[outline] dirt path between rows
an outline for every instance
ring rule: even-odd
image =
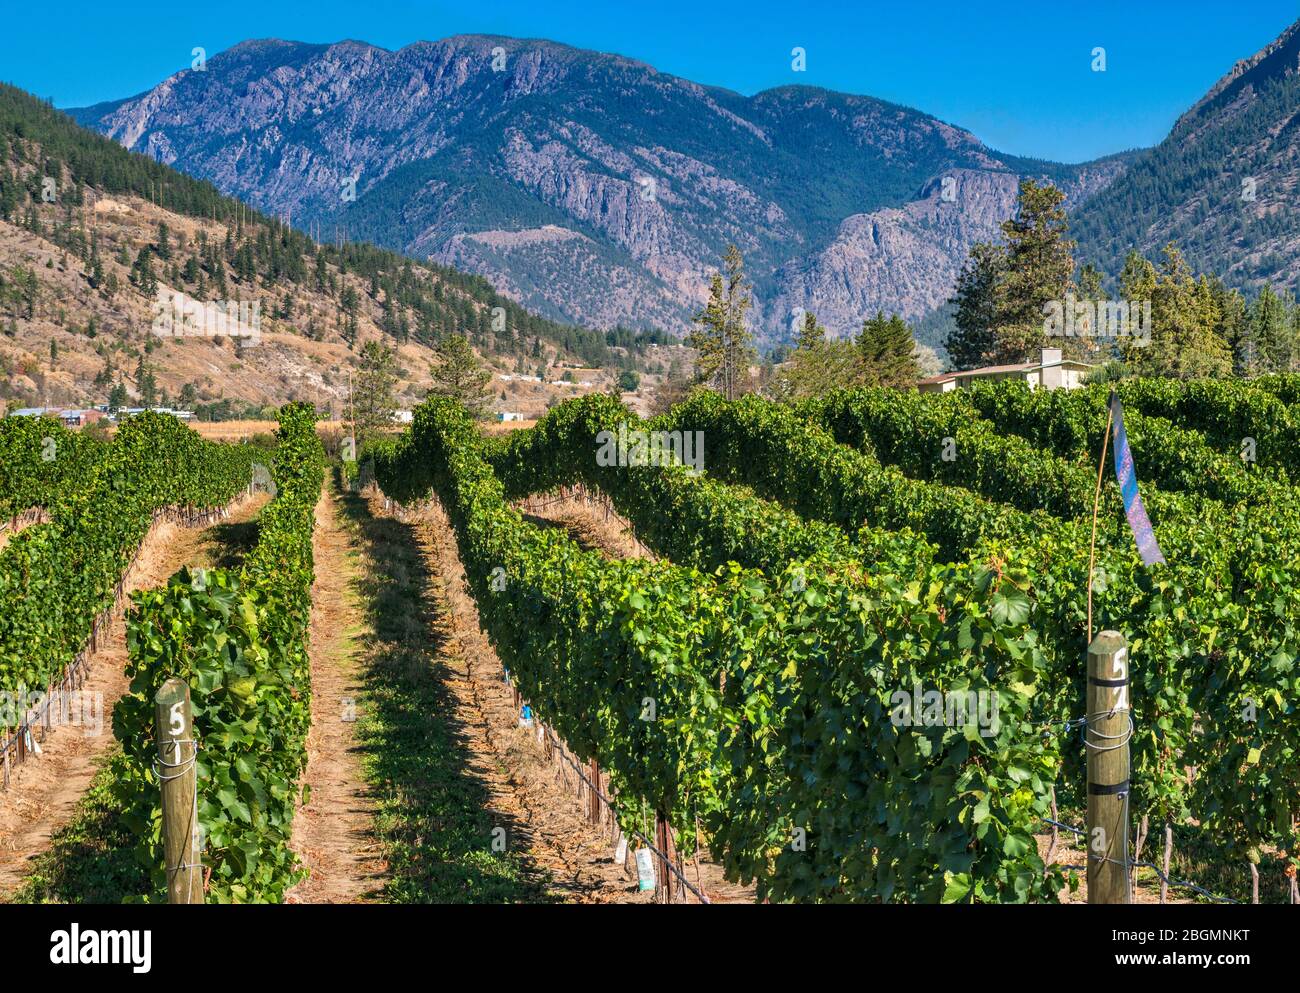
[[[98,729],[73,725],[52,728],[39,744],[43,753],[16,767],[8,791],[0,790],[0,893],[6,893],[21,883],[31,859],[46,848],[52,835],[70,820],[79,800],[96,773],[101,760],[117,742],[112,733],[112,708],[128,687],[125,670],[127,658],[124,612],[119,608],[89,663],[88,676],[81,692],[92,694],[103,721]],[[160,585],[184,565],[224,565],[229,543],[246,531],[268,498],[260,494],[236,502],[228,519],[211,526],[187,528],[168,521],[157,523],[142,544],[140,555],[126,582],[127,592]]]
[[[468,591],[450,523],[440,506],[435,503],[417,512],[397,515],[412,526],[415,540],[433,578],[432,598],[447,635],[446,684],[455,702],[455,719],[462,723],[470,765],[486,787],[493,814],[514,823],[514,843],[525,845],[529,862],[549,875],[552,894],[566,903],[652,903],[654,893],[638,891],[635,873],[614,861],[613,825],[592,825],[560,768],[547,759],[532,730],[521,728],[511,688],[504,682],[502,665],[479,624],[476,605]],[[383,515],[383,497],[370,497],[371,513]]]
[[[561,497],[531,498],[515,504],[529,522],[542,527],[557,527],[563,529],[583,548],[599,550],[606,558],[655,558],[654,554],[638,541],[625,521],[600,501],[584,499],[576,494]]]
[[[361,613],[355,588],[358,552],[348,531],[343,528],[335,495],[328,483],[317,506],[313,545],[315,579],[310,634],[312,721],[307,742],[308,762],[302,781],[308,800],[295,814],[291,846],[311,875],[285,895],[288,903],[331,903],[370,902],[382,880],[387,866],[374,833],[374,802],[364,778],[354,734],[357,699],[363,691],[358,635]]]

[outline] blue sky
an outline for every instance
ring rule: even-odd
[[[793,82],[870,95],[915,107],[970,130],[998,151],[1076,162],[1161,140],[1179,115],[1236,62],[1263,47],[1300,15],[1300,0],[1246,0],[1242,3],[1042,0],[1032,3],[993,0],[837,3],[800,0],[733,2],[514,0],[476,0],[466,3],[322,0],[306,3],[229,0],[208,4],[87,3],[71,0],[50,15],[30,6],[24,15],[8,17],[0,43],[0,77],[66,107],[136,94],[189,64],[195,45],[212,54],[250,37],[277,37],[316,42],[356,38],[389,48],[466,32],[544,38],[635,57],[671,73],[746,93]],[[806,50],[807,72],[792,72],[790,52],[796,45]],[[1095,47],[1106,49],[1106,72],[1091,70]]]

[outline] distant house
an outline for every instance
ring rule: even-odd
[[[525,419],[522,414],[517,412],[502,411],[497,413],[496,417],[499,422],[521,421]]]
[[[77,409],[43,408],[22,408],[11,412],[10,416],[36,417],[47,416],[58,418],[66,427],[80,427],[100,419],[105,415],[99,411],[92,409],[87,410]]]
[[[57,415],[66,427],[82,427],[103,419],[105,415],[101,411],[94,409],[71,409],[62,411]]]
[[[929,377],[918,382],[918,389],[923,392],[949,392],[957,389],[968,388],[977,382],[994,382],[1006,380],[1016,380],[1026,383],[1030,389],[1074,389],[1083,385],[1084,378],[1094,366],[1080,361],[1063,358],[1061,350],[1044,348],[1038,361],[978,368],[951,372]]]
[[[115,419],[119,421],[148,411],[172,416],[181,421],[189,421],[194,419],[195,415],[192,411],[188,411],[162,407],[154,407],[150,408],[121,408],[116,412]]]
[[[395,423],[408,424],[413,423],[413,412],[410,410],[397,410],[393,412],[392,419]]]

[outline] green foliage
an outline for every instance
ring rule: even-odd
[[[1060,523],[1044,513],[1031,515],[984,499],[964,489],[918,482],[878,460],[869,445],[857,450],[836,443],[836,438],[801,415],[754,397],[728,404],[706,393],[698,393],[669,413],[660,426],[670,429],[703,431],[708,444],[708,471],[722,481],[752,486],[760,495],[780,503],[804,517],[833,523],[852,536],[865,523],[888,530],[912,529],[936,544],[941,559],[958,558],[987,537],[1029,537],[1042,531],[1059,531]]]
[[[820,324],[813,312],[806,312],[795,349],[784,366],[764,391],[767,395],[779,400],[795,400],[815,396],[833,387],[850,385],[860,378],[862,367],[862,356],[853,342],[840,339],[828,339],[825,327]]]
[[[1002,436],[975,414],[964,391],[942,394],[877,389],[836,392],[800,408],[829,430],[837,441],[856,447],[865,445],[885,463],[897,466],[911,478],[968,488],[988,499],[1026,511],[1043,510],[1069,520],[1091,513],[1095,473],[1082,463],[1064,461],[1019,438]]]
[[[804,522],[785,508],[698,474],[675,459],[665,465],[652,463],[646,432],[658,430],[656,422],[643,422],[612,397],[596,394],[562,402],[532,428],[505,436],[486,452],[508,500],[578,483],[606,493],[645,545],[675,562],[711,571],[733,562],[776,575],[792,560],[852,558],[854,551],[842,531],[819,522]],[[680,439],[676,444],[689,455],[706,458],[702,440]]]
[[[673,465],[600,465],[598,432],[642,426],[609,397],[569,402],[517,439],[485,441],[450,407],[423,407],[411,432],[378,453],[378,478],[390,496],[415,500],[433,489],[448,508],[486,628],[524,695],[580,753],[609,767],[622,803],[662,808],[680,824],[698,804],[713,848],[733,873],[759,878],[761,893],[780,900],[1051,900],[1061,879],[1044,875],[1032,841],[1051,784],[1066,803],[1079,801],[1083,755],[1039,722],[1081,714],[1089,549],[1076,486],[1089,493],[1094,477],[1078,454],[1092,441],[1098,391],[1039,393],[999,387],[954,398],[853,390],[795,412],[751,397],[732,403],[702,392],[645,428],[705,431],[710,480]],[[1094,626],[1122,631],[1132,655],[1134,809],[1213,831],[1241,854],[1265,844],[1292,850],[1300,749],[1287,703],[1300,688],[1300,642],[1287,606],[1300,579],[1300,515],[1284,476],[1235,463],[1197,432],[1134,410],[1130,434],[1171,490],[1146,489],[1169,565],[1147,569],[1138,559],[1110,494],[1094,568]],[[578,480],[606,491],[652,545],[678,563],[608,562],[521,522],[506,498]],[[901,727],[889,719],[897,690],[915,687],[996,694],[1000,726],[989,738],[966,726]],[[1236,424],[1278,402],[1250,386],[1126,381],[1151,404],[1198,403],[1206,423]],[[960,481],[1024,505],[1044,504],[1029,514],[929,480],[950,472],[931,460],[940,431],[952,431],[973,464]],[[857,538],[851,547],[734,487],[737,482]],[[1044,451],[994,435],[979,414],[1031,434]],[[1194,470],[1154,457],[1162,444],[1190,456]],[[895,529],[914,527],[954,561],[936,564],[933,546]],[[821,419],[863,450],[847,449],[813,421]],[[661,715],[653,729],[639,718],[647,696]],[[876,453],[928,481],[879,465]],[[1267,385],[1287,395],[1300,388],[1278,378]],[[807,832],[807,851],[790,844],[797,827]],[[1044,493],[1017,497],[1008,479]]]
[[[697,351],[696,361],[698,381],[714,386],[728,399],[733,399],[741,393],[749,377],[749,367],[756,357],[752,344],[752,336],[746,327],[746,314],[752,302],[750,291],[752,287],[746,283],[742,257],[735,245],[729,245],[724,258],[724,272],[715,273],[711,279],[709,298],[705,306],[694,318],[694,324],[686,339],[686,344]]]
[[[1243,499],[1233,507],[1193,495],[1152,492],[1148,503],[1169,564],[1148,569],[1137,559],[1123,523],[1115,519],[1099,534],[1093,599],[1094,629],[1121,631],[1131,647],[1136,734],[1133,740],[1134,808],[1177,820],[1210,815],[1242,844],[1272,844],[1290,851],[1295,845],[1291,820],[1282,812],[1291,802],[1270,792],[1269,782],[1292,782],[1297,773],[1295,730],[1279,731],[1288,696],[1296,690],[1300,635],[1288,618],[1289,590],[1300,584],[1300,513],[1294,492],[1274,475],[1266,503]],[[1025,596],[1035,609],[1035,641],[1057,661],[1037,688],[1045,712],[1078,714],[1082,706],[1081,661],[1086,641],[1084,610],[1089,574],[1089,533],[1083,524],[1036,514],[1029,519],[947,487],[895,477],[892,488],[881,484],[884,474],[865,453],[849,453],[804,417],[747,399],[731,405],[697,396],[673,412],[675,425],[708,430],[711,474],[745,483],[810,517],[833,521],[851,532],[864,520],[878,527],[914,526],[950,555],[969,556],[1000,574],[1028,574]],[[1232,395],[1256,392],[1240,384],[1153,382],[1155,394],[1197,395],[1203,408],[1217,389],[1227,408],[1243,414],[1259,403]],[[1265,719],[1243,720],[1247,701],[1269,700],[1272,738],[1259,734]],[[1079,754],[1068,755],[1064,796],[1082,781]],[[1194,756],[1205,763],[1193,784],[1183,772]],[[1153,451],[1159,426],[1153,420],[1146,443]],[[1068,434],[1080,427],[1059,420],[1054,429]],[[1232,673],[1231,678],[1205,679],[1207,673]],[[1194,435],[1185,431],[1173,436],[1182,444]],[[1148,384],[1140,380],[1124,384],[1136,390]],[[1240,785],[1246,776],[1257,796]],[[1214,455],[1222,469],[1232,460]]]
[[[298,403],[283,407],[272,471],[278,494],[260,515],[258,540],[238,573],[222,570],[180,571],[165,587],[136,593],[127,621],[131,688],[114,710],[114,731],[127,755],[128,769],[113,785],[125,819],[137,836],[137,858],[149,869],[154,889],[145,899],[161,899],[165,881],[160,834],[159,786],[154,771],[154,695],[168,678],[179,677],[190,683],[196,740],[200,829],[205,843],[204,864],[212,870],[209,898],[218,902],[277,902],[302,874],[288,845],[310,718],[310,670],[307,645],[313,575],[312,528],[324,472],[324,454],[314,429],[315,415],[309,405]]]
[[[991,363],[995,350],[994,328],[998,317],[994,293],[1004,262],[1002,253],[997,246],[986,243],[975,243],[958,277],[950,305],[954,307],[953,326],[945,342],[946,350],[957,369],[975,368]]]
[[[994,360],[1001,363],[1025,361],[1035,357],[1044,343],[1044,306],[1051,301],[1062,301],[1070,288],[1074,267],[1073,254],[1074,242],[1067,238],[1067,220],[1063,206],[1065,195],[1050,183],[1041,185],[1030,179],[1021,179],[1015,216],[1001,225],[1005,245],[992,292],[994,311]]]
[[[1129,367],[1144,375],[1186,378],[1227,375],[1232,370],[1233,356],[1225,322],[1227,298],[1218,285],[1203,275],[1197,278],[1182,253],[1171,242],[1163,250],[1163,262],[1158,268],[1145,258],[1131,252],[1120,276],[1122,297],[1129,301],[1150,301],[1149,336],[1127,336],[1116,340]]]
[[[449,398],[461,404],[474,416],[480,417],[486,414],[491,397],[490,387],[492,375],[475,353],[464,335],[448,334],[439,339],[434,348],[437,363],[429,369],[433,381],[429,396]]]
[[[611,561],[578,550],[565,536],[525,524],[506,501],[507,493],[485,457],[492,447],[477,436],[465,413],[444,401],[418,409],[412,431],[374,451],[377,478],[388,495],[410,501],[436,492],[449,513],[484,626],[523,695],[582,758],[598,758],[634,821],[644,803],[687,829],[697,808],[730,872],[759,879],[761,894],[779,900],[1007,901],[1052,900],[1060,875],[1045,873],[1031,837],[1059,762],[1058,741],[1036,733],[1030,721],[1035,685],[1050,661],[1033,634],[1035,606],[1024,595],[1025,578],[973,564],[942,566],[883,552],[914,547],[915,539],[868,531],[878,572],[849,559],[810,569],[800,560],[770,574],[729,564],[709,577],[684,565],[638,560]],[[996,693],[1002,722],[987,737],[969,728],[903,728],[888,720],[892,693],[918,680],[930,687]],[[620,412],[589,403],[566,405],[530,446],[552,438],[551,458],[583,457],[562,435],[581,437]],[[698,478],[659,473],[686,503]],[[600,481],[608,491],[660,485],[649,471],[637,482]],[[525,451],[492,453],[509,476]],[[792,847],[795,827],[806,831],[807,851]],[[656,718],[645,720],[646,701],[653,701]],[[546,483],[533,476],[520,489]]]
[[[1240,438],[1228,451],[1216,450],[1200,432],[1175,425],[1185,420],[1174,406],[1158,406],[1146,399],[1169,391],[1184,392],[1174,381],[1133,379],[1115,385],[1125,406],[1125,421],[1130,444],[1141,475],[1144,495],[1159,489],[1197,494],[1223,503],[1268,502],[1286,477],[1284,472],[1240,460]],[[974,417],[983,418],[995,432],[1021,437],[1032,444],[1026,447],[1008,438],[1007,450],[1021,449],[1017,456],[1008,460],[1004,469],[1013,474],[1020,458],[1042,459],[1045,454],[1088,465],[1094,476],[1107,425],[1109,386],[1092,386],[1077,390],[1032,391],[1020,383],[980,384],[955,400]],[[1025,448],[1036,449],[1039,454],[1031,455]],[[1086,497],[1091,502],[1091,484]],[[1073,485],[1082,485],[1081,476]]]
[[[358,372],[354,386],[352,411],[358,436],[363,439],[391,427],[396,406],[397,360],[395,351],[380,341],[369,341],[362,347]]]
[[[874,317],[865,320],[856,344],[861,362],[864,385],[904,388],[914,386],[920,375],[920,368],[915,355],[916,345],[911,328],[898,314],[887,318],[879,310]]]
[[[1127,408],[1131,406],[1147,414],[1166,418],[1204,436],[1206,442],[1225,455],[1240,459],[1247,439],[1253,440],[1254,458],[1259,466],[1281,471],[1294,480],[1300,479],[1300,421],[1281,398],[1268,390],[1270,382],[1276,387],[1289,381],[1281,377],[1243,382],[1220,380],[1197,380],[1186,382],[1151,379],[1126,380],[1116,387]]]
[[[108,451],[105,444],[84,433],[69,431],[56,417],[10,417],[0,419],[0,496],[0,520],[13,517],[29,509],[46,506],[63,487],[82,478]]]
[[[43,690],[87,644],[95,618],[112,606],[119,581],[153,522],[156,512],[167,507],[215,508],[226,505],[249,481],[251,461],[248,448],[208,443],[170,416],[145,412],[122,425],[108,450],[83,462],[79,474],[51,492],[46,501],[50,524],[30,528],[14,536],[0,554],[0,688],[15,690],[20,686]]]

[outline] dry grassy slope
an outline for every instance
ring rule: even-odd
[[[160,338],[150,332],[154,312],[149,299],[129,283],[129,267],[117,261],[122,245],[132,260],[141,247],[156,240],[159,221],[170,227],[174,259],[181,264],[195,251],[195,238],[201,229],[217,244],[224,243],[227,226],[173,213],[143,199],[101,197],[90,192],[86,206],[73,209],[72,226],[96,234],[105,277],[114,272],[120,288],[112,298],[91,287],[83,262],[51,241],[15,224],[0,221],[0,273],[10,274],[17,266],[34,269],[39,283],[38,304],[33,320],[16,317],[17,335],[0,334],[0,412],[26,405],[79,406],[105,402],[108,388],[93,382],[110,360],[133,398],[137,396],[134,374],[140,356],[152,341],[148,360],[160,388],[174,399],[185,383],[193,383],[203,403],[226,397],[274,406],[292,399],[310,400],[342,416],[348,398],[348,372],[357,359],[340,334],[341,320],[335,297],[314,289],[314,283],[244,287],[229,273],[230,294],[262,301],[262,339],[256,347],[238,348],[232,339]],[[494,407],[539,415],[552,400],[587,391],[493,379]],[[427,392],[432,349],[413,342],[399,346],[401,405],[414,406]],[[379,327],[380,307],[369,296],[367,282],[350,273],[342,278],[356,290],[361,303],[357,349],[367,340],[384,336]],[[67,207],[44,203],[36,209],[46,232],[67,219]],[[294,319],[285,322],[272,317],[287,291],[292,294]],[[512,360],[489,358],[496,373],[516,371]],[[601,389],[608,388],[612,374],[583,375]],[[11,313],[0,314],[0,333],[10,328]],[[300,333],[314,321],[319,341]],[[85,333],[92,317],[97,330],[94,339]],[[547,361],[556,359],[554,347],[545,345]],[[50,342],[57,344],[57,358],[51,363]],[[536,372],[536,360],[530,360],[526,373]],[[547,375],[558,379],[563,372],[553,368]],[[194,287],[177,286],[180,291],[194,293]]]

